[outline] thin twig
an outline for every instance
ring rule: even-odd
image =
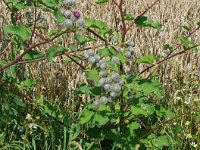
[[[32,49],[39,46],[52,42],[52,41],[65,33],[67,32],[60,32],[62,33],[58,34],[50,39],[45,41],[40,42],[30,46],[31,47],[27,47],[25,48],[23,53],[17,57],[17,58],[6,65],[2,67],[0,67],[0,71],[1,71],[15,64],[22,59],[24,55],[25,55]]]
[[[127,29],[124,16],[125,15],[125,11],[123,9],[123,0],[121,0],[119,6],[118,6],[120,13],[122,25],[122,34],[121,32],[122,36],[122,43],[126,42],[125,41],[127,30]]]
[[[196,47],[200,46],[200,45],[197,45],[193,46],[182,51],[176,53],[170,56],[166,57],[160,61],[159,60],[156,64],[156,66],[153,71],[149,74],[147,78],[148,78],[160,67],[162,63],[178,55],[180,55],[188,51],[189,50],[190,50]]]
[[[83,66],[79,63],[72,57],[68,54],[66,56],[79,66],[84,70],[85,70],[84,66]]]
[[[151,8],[159,2],[160,2],[160,0],[156,0],[153,4],[152,2],[152,5],[151,5],[142,12],[138,17],[140,17],[147,13]],[[131,29],[131,28],[134,24],[134,22],[132,23],[127,27],[127,31]]]
[[[180,48],[183,44],[183,42],[182,42],[180,43],[175,47],[171,53],[164,58],[162,58],[164,59],[160,61],[162,61],[166,59],[168,59],[168,56],[169,58],[172,53],[173,52]],[[143,74],[145,72],[158,64],[157,62],[156,64],[154,64],[148,67],[140,72],[139,75]],[[188,36],[185,36],[188,38],[198,30],[200,29],[200,27],[197,27],[196,29],[191,32]],[[182,53],[182,52],[181,51],[181,53]]]
[[[147,136],[153,132],[154,132],[160,128],[161,127],[173,121],[174,120],[178,119],[179,118],[188,114],[191,114],[192,112],[197,110],[199,108],[197,107],[193,107],[193,108],[184,113],[180,114],[179,115],[172,118],[168,120],[164,121],[161,123],[159,123],[161,124],[156,127],[152,129],[146,133],[141,137],[138,139],[140,140]]]
[[[0,81],[0,85],[2,85],[11,91],[17,94],[22,98],[28,100],[29,103],[33,102],[32,101],[32,99],[25,94],[19,91],[15,88],[5,82],[1,80]]]
[[[99,38],[107,44],[107,43],[106,39],[105,39],[98,34],[96,32],[89,28],[85,28],[88,29],[86,30],[93,34]]]
[[[30,44],[32,44],[33,37],[36,29],[37,17],[37,9],[34,5],[34,20],[32,32],[29,40],[27,44],[27,48]]]

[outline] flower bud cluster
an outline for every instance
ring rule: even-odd
[[[109,96],[107,97],[103,96],[98,99],[100,100],[96,100],[94,103],[95,106],[98,106],[102,104],[105,104],[115,98],[118,93],[120,93],[121,90],[124,83],[120,76],[117,72],[113,72],[112,74],[109,74],[109,67],[105,60],[102,59],[101,60],[99,55],[94,53],[92,50],[88,50],[85,54],[85,58],[87,59],[90,64],[95,65],[100,68],[99,74],[100,80],[99,79],[99,84],[102,88],[102,90]],[[111,60],[114,64],[119,64],[119,58],[114,56]]]
[[[135,45],[133,41],[129,41],[128,46],[128,50],[125,52],[125,56],[127,59],[131,59],[134,54],[135,48],[134,47]]]
[[[80,11],[74,10],[76,11],[66,10],[64,13],[66,19],[65,20],[65,25],[67,29],[69,29],[75,24],[79,27],[83,27],[85,23]],[[76,2],[76,0],[65,0],[65,4],[66,4],[70,6],[75,4]]]
[[[92,50],[88,50],[85,54],[85,57],[91,65],[93,65],[99,63],[100,59],[100,56],[99,55],[94,53]]]
[[[102,88],[104,92],[108,94],[108,97],[103,96],[101,97],[100,98],[100,99],[95,101],[94,104],[96,106],[103,105],[101,104],[106,104],[108,102],[112,102],[112,101],[122,89],[123,84],[124,86],[124,82],[120,77],[120,75],[116,72],[114,72],[110,75],[106,75],[108,74],[105,68],[104,67],[102,71],[102,67],[99,73],[100,78],[99,83],[99,84]],[[101,65],[104,64],[103,62]]]

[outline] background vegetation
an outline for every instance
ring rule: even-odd
[[[90,1],[78,0],[75,5],[69,7],[60,0],[15,1],[3,0],[0,4],[0,45],[0,100],[1,104],[0,129],[0,149],[132,149],[199,149],[200,129],[199,117],[200,87],[200,67],[199,58],[200,27],[199,23],[200,17],[200,4],[199,0],[155,1],[123,1],[120,10],[120,1],[111,1],[100,4],[96,4],[105,1]],[[100,55],[102,60],[104,55],[108,61],[116,55],[122,60],[123,69],[116,69],[125,83],[123,92],[118,95],[117,101],[96,107],[92,103],[103,93],[94,92],[99,83],[94,81],[98,78],[99,69],[88,63],[84,56],[89,49]],[[66,9],[79,10],[85,21],[85,28],[75,26],[66,32],[63,16],[60,11],[64,13]],[[123,61],[123,55],[127,49],[129,41],[134,41],[135,45],[134,58]],[[3,68],[24,53],[27,47],[31,51],[8,67]],[[127,31],[123,40],[124,27],[122,14],[125,18]],[[45,42],[38,47],[30,47],[43,41]],[[149,22],[144,22],[142,16],[146,16]],[[111,50],[118,50],[120,55],[114,52]],[[119,11],[126,10],[126,15]],[[113,37],[118,38],[114,42]],[[108,92],[102,94],[107,96]]]

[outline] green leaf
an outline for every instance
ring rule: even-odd
[[[143,104],[142,103],[141,108],[145,111],[150,115],[152,115],[155,111],[155,107],[147,104]]]
[[[151,55],[144,56],[137,59],[138,64],[139,63],[152,64],[153,64],[155,57],[153,54],[149,54]]]
[[[69,46],[69,49],[74,52],[76,52],[78,50],[77,46],[73,43],[72,42]]]
[[[44,107],[43,112],[44,114],[48,114],[54,117],[56,117],[56,114],[52,107],[52,106],[45,104]]]
[[[8,76],[8,77],[12,77],[14,80],[16,77],[16,65],[13,65],[11,66],[7,68],[6,68]]]
[[[23,3],[19,3],[14,6],[14,7],[19,10],[23,9],[27,7],[27,5]]]
[[[61,9],[57,9],[54,11],[54,15],[58,23],[59,24],[63,23],[65,19],[65,17],[60,10]]]
[[[101,58],[105,57],[106,56],[110,56],[110,52],[108,47],[104,47],[106,48],[100,50],[99,54]]]
[[[157,138],[156,138],[154,142],[155,142],[155,146],[158,148],[162,149],[164,145],[165,146],[170,146],[170,141],[168,136],[164,135],[165,136],[161,136]]]
[[[84,109],[82,113],[81,114],[80,119],[80,123],[83,124],[88,123],[91,119],[95,113],[94,112],[87,109]]]
[[[197,24],[200,28],[200,22],[197,22]]]
[[[144,80],[140,83],[138,83],[142,85],[142,90],[145,96],[146,94],[146,96],[150,94],[150,93],[154,93],[158,98],[161,98],[162,94],[161,96],[161,91],[162,93],[163,89],[160,83],[158,82],[160,81],[154,80],[146,80],[146,81]]]
[[[169,109],[167,111],[166,109],[165,115],[165,119],[168,120],[173,118],[174,116],[175,118],[175,113],[173,112]]]
[[[100,105],[98,109],[98,111],[103,112],[110,113],[111,112],[111,108],[105,105]]]
[[[14,102],[17,106],[24,107],[25,109],[26,105],[21,99],[17,98],[16,98],[15,97]]]
[[[107,34],[111,35],[112,33],[112,29],[107,26],[106,23],[102,22],[104,21],[98,20],[91,20],[87,18],[84,18],[85,22],[85,26],[89,28],[92,28],[99,29],[98,33],[97,34],[101,36],[105,36]]]
[[[96,39],[89,37],[82,36],[79,34],[75,34],[74,36],[75,40],[76,40],[82,45],[86,44],[87,42],[96,41]]]
[[[58,30],[54,28],[53,29],[52,28],[48,34],[49,37],[50,35],[50,37],[57,34],[58,32]]]
[[[28,60],[40,58],[44,56],[45,56],[45,54],[37,51],[35,50],[30,50],[24,57],[25,60]]]
[[[82,85],[76,90],[82,94],[89,94],[87,95],[91,94],[91,91],[92,87],[88,85]]]
[[[96,0],[95,3],[100,4],[102,4],[108,2],[110,0]]]
[[[27,80],[23,81],[23,86],[28,87],[30,87],[36,84],[36,80],[29,79],[25,79]]]
[[[173,49],[173,47],[168,44],[164,44],[166,45],[163,45],[163,49],[169,49],[171,52]]]
[[[54,62],[55,53],[56,53],[54,48],[50,47],[48,50],[48,57],[50,61],[50,62]]]
[[[99,78],[98,71],[95,69],[93,69],[88,72],[87,73],[87,78],[88,80],[92,80],[98,82]]]
[[[98,126],[99,127],[103,126],[104,125],[109,122],[110,119],[109,118],[106,114],[106,112],[99,112],[95,113],[95,114],[92,121],[93,123],[94,124]]]
[[[129,128],[131,133],[134,133],[132,132],[140,127],[140,124],[136,122],[132,122],[132,123],[128,125],[128,129]]]
[[[131,109],[131,113],[134,115],[143,115],[147,116],[147,112],[142,109],[138,107],[132,106]]]
[[[108,56],[113,57],[111,56],[116,56],[117,54],[117,53],[114,49],[106,47],[102,49],[101,49],[99,53],[100,57],[102,58]]]
[[[57,3],[58,1],[57,0],[42,0],[42,2],[46,5],[50,7],[55,7],[59,4]]]
[[[105,136],[102,129],[95,126],[96,127],[90,128],[87,130],[87,136],[88,134],[90,138],[95,138],[96,139],[103,140]]]
[[[70,129],[70,134],[69,141],[72,141],[77,138],[81,131],[81,126],[78,122],[78,124],[72,124],[71,131]]]
[[[182,35],[181,34],[178,38],[182,41],[180,42],[183,42],[185,48],[187,48],[191,47],[195,45],[195,43],[190,41],[189,39],[188,41],[188,38]]]
[[[50,62],[54,62],[54,60],[55,56],[68,50],[61,46],[57,48],[50,47],[48,50],[48,57],[50,61]]]
[[[8,26],[4,26],[3,29],[6,34],[11,34],[16,35],[20,37],[24,40],[28,40],[30,36],[31,32],[31,30],[30,29],[25,27],[26,26],[20,25],[15,26],[13,25],[6,25]]]
[[[105,36],[107,34],[111,35],[112,34],[112,30],[111,29],[106,27],[107,28],[100,29],[98,33],[100,36]]]
[[[162,96],[161,92],[162,93],[164,91],[162,85],[158,82],[160,81],[149,79],[140,79],[137,78],[132,81],[129,82],[131,83],[127,83],[126,86],[129,89],[133,89],[139,92],[141,92],[145,95],[143,96],[147,96],[152,93],[153,93],[159,98],[163,97]]]
[[[108,26],[102,21],[100,20],[91,20],[87,18],[83,19],[85,20],[85,25],[90,28],[93,28],[102,29]]]
[[[126,62],[126,58],[122,53],[118,53],[117,56],[122,63],[125,63]]]
[[[4,142],[6,136],[6,132],[5,134],[4,132],[0,134],[0,144],[1,146]]]
[[[101,87],[99,87],[87,85],[82,84],[78,89],[77,87],[78,94],[84,94],[91,95],[89,94],[96,96],[101,95]]]
[[[159,30],[163,27],[162,26],[159,22],[154,22],[154,21],[149,19],[145,16],[138,16],[135,20],[135,24],[140,27],[151,27]]]
[[[124,16],[124,19],[127,20],[133,20],[135,18],[131,15],[133,14],[126,13]]]

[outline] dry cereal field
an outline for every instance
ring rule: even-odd
[[[0,149],[5,150],[17,149],[32,150],[69,150],[152,150],[162,149],[171,150],[198,150],[200,146],[200,52],[200,0],[194,0],[63,0],[0,0],[0,113]]]

